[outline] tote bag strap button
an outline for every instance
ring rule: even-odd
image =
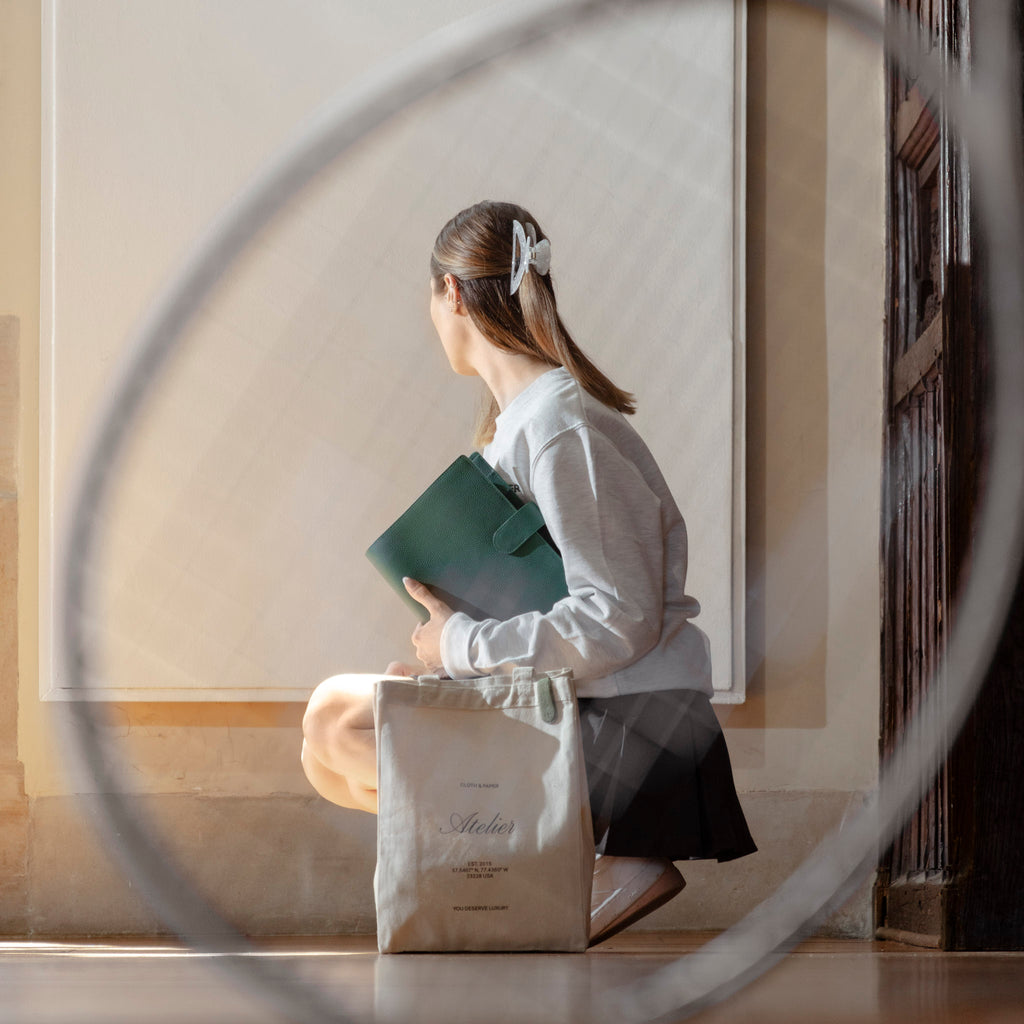
[[[546,723],[554,723],[556,716],[556,708],[550,678],[546,675],[538,678],[535,682],[539,710],[542,720]]]
[[[528,684],[532,682],[536,699],[538,711],[542,721],[551,724],[557,719],[557,710],[552,682],[549,676],[543,675],[534,679],[534,669],[529,666],[515,666],[513,670],[513,680],[515,685]]]

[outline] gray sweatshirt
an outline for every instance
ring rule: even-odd
[[[705,634],[690,621],[700,611],[698,602],[684,593],[687,562],[687,536],[684,521],[648,448],[622,415],[590,396],[563,367],[546,372],[517,396],[497,418],[495,437],[482,454],[528,500],[535,501],[563,558],[569,594],[544,615],[535,611],[504,621],[475,621],[463,612],[451,616],[442,632],[441,649],[445,670],[455,679],[510,672],[516,664],[542,669],[572,668],[579,697],[604,696],[677,688],[712,693],[709,648]]]

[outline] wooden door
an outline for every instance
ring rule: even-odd
[[[904,727],[928,687],[942,689],[941,658],[954,615],[961,571],[969,564],[977,489],[984,465],[983,395],[985,334],[980,284],[984,279],[983,247],[973,244],[969,171],[938,105],[923,94],[910,69],[892,70],[889,94],[889,301],[886,358],[888,391],[882,529],[882,656],[881,753],[883,761],[902,738]],[[878,935],[946,949],[1024,948],[1024,681],[1024,611],[1020,586],[1016,606],[974,712],[916,811],[881,860],[874,892]],[[967,0],[901,0],[912,16],[918,17],[929,44],[951,61],[970,60],[972,10]]]
[[[911,70],[890,71],[889,106],[889,300],[886,361],[888,390],[882,532],[883,594],[881,749],[883,761],[902,738],[904,727],[929,685],[943,685],[935,676],[946,637],[950,587],[948,493],[948,462],[946,448],[947,380],[945,303],[954,227],[951,215],[957,207],[951,171],[951,155],[941,128],[941,114],[915,81]],[[918,810],[883,857],[876,888],[876,912],[883,934],[929,945],[940,944],[943,899],[949,882],[949,772],[944,765]],[[948,30],[941,7],[908,2],[919,15],[931,46],[943,47]]]

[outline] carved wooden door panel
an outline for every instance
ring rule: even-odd
[[[900,739],[926,688],[943,684],[936,675],[946,638],[955,568],[951,540],[951,371],[956,326],[953,321],[970,263],[966,181],[942,123],[942,111],[923,92],[909,69],[892,69],[889,93],[889,300],[886,361],[888,390],[882,536],[883,586],[881,749],[883,761]],[[881,934],[935,946],[942,942],[944,905],[952,879],[950,851],[950,771],[944,764],[919,807],[882,859],[876,890],[876,921]],[[918,17],[928,46],[955,56],[969,29],[959,3],[942,0],[903,0],[912,15]]]
[[[881,744],[882,759],[895,747],[925,688],[945,685],[938,667],[956,609],[960,571],[970,563],[976,494],[985,462],[984,385],[987,348],[982,283],[988,275],[984,247],[972,241],[970,176],[938,106],[930,109],[909,72],[892,73],[890,87],[890,159],[889,302],[886,353],[888,400],[882,534],[882,590],[883,594]],[[876,886],[876,923],[880,936],[949,949],[1024,949],[1024,639],[1024,575],[972,714],[917,810],[881,860]],[[930,44],[952,60],[982,62],[990,34],[981,32],[981,19],[993,18],[991,0],[902,0],[912,16],[919,18]],[[1012,31],[1020,54],[1024,54],[1024,0],[1014,0]],[[1009,83],[1020,99],[1024,82]],[[1024,141],[1024,118],[1017,127]]]

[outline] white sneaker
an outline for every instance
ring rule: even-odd
[[[658,859],[599,856],[595,865],[591,905],[590,946],[595,945],[617,933],[669,901],[685,887],[685,880],[670,860]]]

